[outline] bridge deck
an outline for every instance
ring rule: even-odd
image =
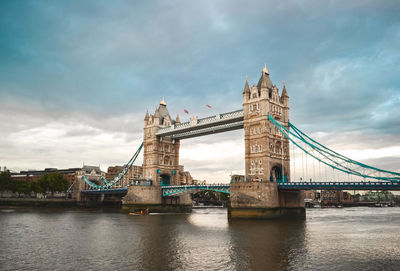
[[[387,190],[389,191],[400,190],[400,183],[390,182],[292,182],[290,183],[279,183],[277,187],[281,190]],[[165,186],[161,187],[163,196],[166,196],[198,189],[201,190],[211,190],[224,193],[229,193],[230,184],[210,184],[208,185],[193,185],[171,186]],[[99,194],[103,193],[112,194],[122,194],[127,192],[127,187],[121,187],[123,188],[105,189],[98,189],[82,190],[81,192],[85,194]]]
[[[234,111],[200,119],[169,126],[170,127],[159,128],[156,134],[158,136],[167,137],[171,137],[175,139],[181,139],[194,137],[216,133],[234,130],[243,128],[243,124],[244,116],[243,110]]]
[[[284,190],[400,190],[400,183],[384,182],[293,182],[289,183],[281,183],[278,185],[279,189]]]

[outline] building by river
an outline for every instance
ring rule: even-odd
[[[59,173],[63,175],[71,185],[76,181],[83,175],[88,176],[94,181],[98,182],[102,176],[105,176],[105,172],[101,171],[100,166],[94,166],[84,165],[79,168],[68,168],[64,169],[52,168],[46,168],[42,170],[33,170],[21,171],[18,173],[11,173],[12,180],[16,180],[32,182],[33,181],[38,181],[43,175],[51,173]]]

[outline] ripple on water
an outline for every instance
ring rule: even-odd
[[[130,216],[117,212],[62,211],[22,210],[5,209],[0,210],[0,270],[107,270],[111,269],[126,270],[322,270],[396,270],[400,264],[400,227],[400,208],[333,208],[331,209],[308,209],[306,221],[227,221],[226,209],[208,209],[194,210],[192,214],[137,216]]]

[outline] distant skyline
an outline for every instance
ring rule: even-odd
[[[202,117],[242,108],[242,93],[246,76],[250,85],[257,83],[265,62],[269,70],[272,81],[281,90],[284,79],[290,99],[290,116],[293,123],[312,137],[339,152],[366,163],[389,170],[400,171],[400,16],[399,1],[286,1],[277,3],[270,1],[112,1],[14,1],[2,0],[0,4],[0,164],[13,170],[78,167],[83,164],[98,165],[106,172],[108,166],[124,164],[141,143],[143,132],[143,120],[147,108],[151,114],[164,96],[172,118],[179,112],[182,122],[194,115]],[[229,173],[244,173],[244,153],[243,130],[185,140],[181,142],[181,164],[197,179],[215,182],[229,180]]]

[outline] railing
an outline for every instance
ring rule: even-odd
[[[199,127],[204,126],[215,123],[217,126],[220,122],[224,123],[230,120],[235,120],[243,118],[244,114],[243,110],[237,110],[235,111],[229,112],[215,115],[210,117],[202,118],[195,121],[197,122],[190,121],[166,127],[159,128],[156,134],[161,135],[172,132],[177,133],[181,131],[182,130],[186,130],[186,129],[199,126]]]
[[[400,190],[400,183],[392,182],[292,182],[290,183],[278,183],[278,188],[282,190]],[[202,190],[209,190],[224,193],[230,193],[230,184],[200,184],[196,185],[161,186],[162,196],[168,196],[174,194],[182,193],[197,189]],[[117,193],[126,192],[128,188],[126,187],[122,187],[120,188],[94,188],[87,190],[83,190],[82,193]]]
[[[170,186],[163,186],[162,189],[162,195],[163,197],[175,194],[187,192],[194,190],[207,190],[224,193],[229,194],[230,194],[230,185],[228,184],[211,184],[209,185],[205,184],[201,185],[190,185]]]
[[[278,185],[279,189],[285,189],[306,190],[316,190],[314,189],[321,190],[400,190],[400,183],[394,182],[293,182],[289,183],[279,183]]]

